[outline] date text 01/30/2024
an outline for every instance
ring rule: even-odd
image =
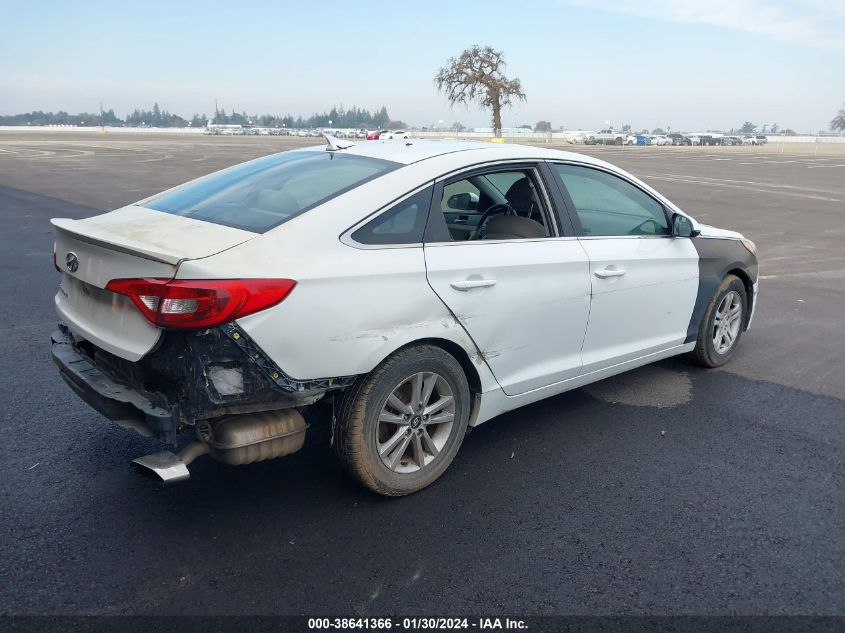
[[[507,618],[487,617],[474,619],[466,618],[420,617],[407,617],[403,618],[308,618],[308,628],[312,630],[390,630],[394,628],[407,631],[420,630],[489,630],[493,631],[506,630],[524,630],[528,628],[524,620]]]

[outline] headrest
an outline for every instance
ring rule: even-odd
[[[512,207],[520,211],[526,211],[530,209],[534,201],[533,191],[529,178],[524,176],[513,183],[506,192],[505,197]]]

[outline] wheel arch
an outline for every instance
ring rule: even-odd
[[[476,394],[481,393],[482,389],[481,377],[475,364],[468,353],[462,346],[455,342],[444,338],[430,337],[411,341],[392,351],[385,359],[410,347],[422,345],[429,345],[440,348],[448,353],[456,359],[460,365],[467,379],[470,389],[471,394]]]
[[[750,316],[753,311],[754,296],[753,285],[753,281],[748,271],[743,268],[735,267],[728,271],[725,276],[730,275],[734,275],[742,281],[745,288],[747,306],[744,317],[743,330],[746,330],[748,326]]]
[[[687,331],[686,343],[695,341],[708,304],[718,288],[728,274],[733,274],[741,280],[746,291],[747,302],[750,309],[753,299],[753,285],[757,277],[758,267],[756,257],[745,249],[739,239],[703,236],[694,238],[692,242],[699,256],[699,282],[696,300]],[[751,310],[747,309],[743,329],[747,328]]]
[[[470,422],[476,418],[480,404],[480,396],[484,391],[484,383],[476,363],[482,362],[480,354],[475,356],[475,362],[466,349],[456,342],[445,338],[433,337],[426,337],[407,342],[391,351],[380,360],[379,364],[396,354],[408,348],[423,345],[428,345],[442,349],[456,359],[463,371],[470,389],[470,409],[469,416]],[[487,368],[485,363],[482,367],[482,371]],[[491,374],[487,379],[494,379]]]

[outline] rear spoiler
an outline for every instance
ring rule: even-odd
[[[59,232],[66,234],[79,241],[157,262],[173,265],[177,265],[184,259],[159,252],[152,251],[128,240],[118,242],[113,235],[99,234],[88,226],[79,226],[79,221],[67,218],[54,218],[49,221]]]
[[[137,205],[131,205],[108,213],[80,220],[64,218],[55,218],[50,221],[58,231],[78,240],[109,249],[161,263],[177,266],[183,261],[208,257],[258,237],[258,233],[150,209]]]

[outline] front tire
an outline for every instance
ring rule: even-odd
[[[746,319],[747,301],[746,289],[742,281],[734,275],[727,275],[709,303],[701,323],[695,348],[691,353],[692,360],[701,366],[713,368],[724,366],[733,357],[744,329]]]
[[[343,395],[334,428],[334,449],[345,468],[361,484],[373,491],[386,496],[401,496],[416,492],[433,483],[448,468],[458,451],[465,435],[470,409],[470,391],[463,369],[454,357],[440,348],[428,345],[419,345],[403,349],[387,359],[369,374],[360,378]]]

